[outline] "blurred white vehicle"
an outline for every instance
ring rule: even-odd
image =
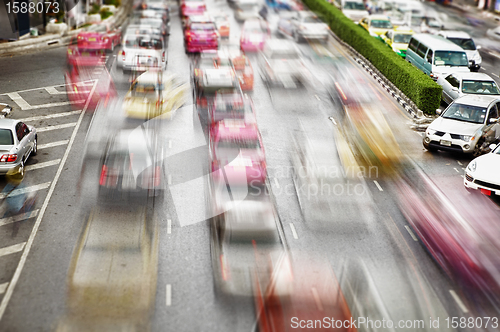
[[[467,167],[465,173],[464,182],[464,186],[468,189],[480,190],[483,194],[492,195],[500,195],[500,174],[498,171],[500,168],[500,144],[498,145],[491,145],[490,147],[492,151],[471,161]]]
[[[316,15],[311,12],[305,11],[301,11],[297,12],[282,12],[278,24],[278,32],[284,35],[291,36],[298,43],[304,40],[317,40],[324,43],[328,40],[329,32],[329,28],[327,24],[318,19]]]
[[[368,11],[365,6],[363,0],[334,0],[333,3],[345,16],[357,23],[362,18],[369,15]]]
[[[235,18],[236,20],[240,21],[244,21],[251,18],[260,18],[259,11],[261,7],[260,5],[259,7],[259,1],[257,0],[240,0],[236,3]]]
[[[459,46],[463,48],[467,55],[471,71],[479,71],[481,64],[482,60],[481,56],[478,50],[482,47],[476,45],[469,34],[465,32],[461,31],[441,31],[437,34],[451,41]]]

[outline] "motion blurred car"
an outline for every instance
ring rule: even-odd
[[[218,31],[220,37],[227,38],[229,38],[230,34],[230,22],[227,14],[223,12],[219,12],[211,15],[214,21]]]
[[[288,261],[288,257],[284,257],[277,265],[269,281],[263,282],[262,277],[256,274],[254,278],[254,298],[259,331],[274,332],[288,332],[298,330],[330,331],[334,330],[356,332],[356,324],[343,324],[339,327],[335,325],[335,321],[348,322],[354,320],[339,284],[329,264],[322,262],[315,262],[305,258]]]
[[[70,43],[67,49],[67,63],[69,67],[75,65],[76,65],[77,59],[80,64],[87,59],[89,63],[97,65],[105,65],[105,50],[103,49],[87,50],[89,49],[78,49],[78,38],[71,38]]]
[[[411,29],[403,28],[397,28],[399,29],[390,30],[381,36],[382,40],[395,52],[399,55],[404,58],[406,57],[406,51],[413,32]]]
[[[327,42],[329,34],[329,26],[317,18],[317,16],[310,12],[306,11],[300,11],[298,12],[284,12],[280,14],[280,19],[278,22],[278,30],[281,34],[293,37],[296,42],[298,43],[304,40],[316,40],[325,43]]]
[[[226,119],[218,122],[211,129],[209,137],[209,144],[210,154],[212,162],[211,167],[211,175],[214,181],[226,178],[233,179],[235,183],[250,184],[257,184],[266,182],[267,173],[264,149],[259,131],[255,124],[248,124],[240,120]]]
[[[74,250],[67,277],[68,288],[66,301],[68,309],[67,317],[60,322],[56,331],[115,331],[119,330],[136,331],[146,331],[153,311],[156,291],[158,256],[158,228],[157,221],[147,216],[146,208],[141,206],[129,206],[118,209],[110,209],[102,207],[94,207]]]
[[[499,255],[500,251],[497,240],[500,235],[500,228],[498,222],[500,218],[500,212],[493,202],[480,193],[472,193],[466,197],[460,196],[457,191],[445,193],[414,163],[413,166],[405,168],[400,179],[397,183],[400,210],[436,261],[451,278],[458,281],[465,290],[482,290],[489,299],[496,297],[500,289]]]
[[[236,4],[236,8],[234,16],[237,21],[244,21],[248,19],[256,18],[260,18],[259,12],[260,8],[259,4],[261,3],[257,0],[239,0]]]
[[[170,34],[170,24],[165,23],[162,18],[136,18],[131,20],[131,24],[148,25],[152,27],[152,28],[159,29],[161,32],[162,36],[165,36]]]
[[[5,174],[13,172],[18,173],[24,176],[25,170],[25,164],[29,157],[37,154],[37,132],[35,128],[24,123],[18,120],[1,118],[0,121],[0,174]]]
[[[126,36],[125,36],[122,50],[117,57],[117,66],[122,67],[124,73],[135,71],[145,71],[151,67],[159,68],[165,70],[167,63],[167,51],[162,39],[154,35],[141,35],[131,34]]]
[[[212,104],[217,92],[226,91],[230,93],[234,92],[235,93],[239,91],[239,82],[233,69],[229,67],[222,67],[224,68],[212,69],[207,69],[203,70],[202,74],[194,77],[194,95],[196,102],[196,107],[201,116],[204,114]]]
[[[194,16],[189,19],[189,23],[186,28],[184,32],[184,36],[185,52],[190,53],[200,52],[206,50],[217,50],[218,46],[218,34],[217,29],[213,21],[204,16]]]
[[[129,24],[124,34],[124,36],[131,35],[145,35],[154,36],[159,38],[163,38],[162,33],[160,29],[151,27],[150,25],[130,24]]]
[[[303,10],[303,5],[299,1],[293,0],[266,0],[266,5],[273,9],[277,10],[277,11],[281,10],[294,11],[298,11]]]
[[[168,26],[170,24],[169,21],[169,15],[167,10],[162,10],[156,9],[150,8],[152,9],[147,9],[140,11],[134,13],[134,16],[139,18],[143,18],[160,19]]]
[[[436,34],[440,31],[444,29],[444,25],[438,16],[437,12],[430,12],[428,11],[424,13],[412,13],[411,20],[411,26],[413,30],[417,33],[425,33]]]
[[[436,82],[443,87],[442,98],[448,104],[452,102],[456,99],[463,96],[472,94],[483,95],[500,95],[500,91],[495,81],[488,75],[484,73],[464,72],[458,72],[438,77]]]
[[[150,119],[158,116],[163,118],[166,117],[170,118],[175,112],[179,108],[185,103],[185,96],[188,89],[187,84],[182,84],[179,78],[175,75],[170,75],[163,77],[162,73],[153,71],[149,71],[142,74],[133,82],[129,91],[124,98],[123,106],[126,116],[130,118],[146,119]]]
[[[334,0],[330,2],[332,2],[334,6],[341,10],[344,15],[350,19],[357,23],[364,17],[368,16],[369,14],[363,1],[361,0]]]
[[[110,24],[100,23],[101,24],[96,24],[90,27],[88,31],[83,31],[77,34],[77,38],[78,44],[78,48],[84,50],[101,50],[101,49],[113,51],[115,46],[120,45],[121,41],[121,29],[114,26]]]
[[[444,30],[446,31],[441,31],[437,34],[451,41],[462,48],[466,52],[470,66],[469,66],[471,71],[479,71],[482,62],[482,58],[478,50],[481,46],[476,46],[474,42],[468,33],[461,31],[452,31]]]
[[[181,4],[181,9],[180,11],[182,22],[183,27],[186,27],[187,20],[188,20],[190,16],[197,16],[204,15],[206,12],[206,5],[204,1],[186,1]]]
[[[424,147],[429,151],[442,150],[470,154],[476,157],[483,153],[484,146],[497,142],[500,137],[500,127],[499,118],[500,98],[497,96],[473,95],[466,95],[455,100],[443,111],[441,115],[430,124],[424,134],[423,143]]]
[[[221,92],[216,94],[213,104],[209,109],[210,117],[210,122],[212,126],[218,122],[224,120],[239,120],[246,124],[256,124],[255,113],[253,103],[247,95],[244,96],[240,93],[225,93]]]
[[[263,51],[260,52],[259,63],[260,69],[262,73],[263,79],[267,84],[272,86],[275,85],[282,86],[285,88],[296,88],[298,84],[305,86],[310,82],[310,73],[302,59],[297,47],[289,41],[268,39],[265,44]]]
[[[141,199],[143,200],[150,196],[157,196],[161,195],[164,188],[164,183],[163,160],[157,157],[157,153],[154,136],[140,126],[133,130],[126,129],[117,131],[108,140],[105,150],[102,154],[99,169],[99,196],[101,201],[112,202],[119,202],[126,204]]]
[[[271,35],[271,31],[267,22],[261,19],[249,19],[245,21],[242,29],[240,39],[240,46],[243,51],[248,52],[255,52],[263,49],[265,42]]]
[[[231,64],[234,69],[237,76],[240,84],[241,90],[245,91],[249,91],[253,90],[254,80],[254,74],[253,69],[247,56],[245,56],[242,52],[238,51],[236,52],[232,52],[228,54]]]
[[[495,145],[490,145],[491,152],[482,156],[476,158],[469,163],[465,171],[464,184],[465,188],[469,190],[477,190],[484,194],[489,196],[494,195],[500,195],[500,178],[498,170],[500,166],[500,145]]]
[[[494,40],[500,40],[500,26],[492,29],[488,29],[486,35],[489,37]]]
[[[378,37],[384,34],[389,30],[393,29],[393,26],[391,22],[389,17],[384,15],[371,15],[361,19],[359,22],[359,25],[369,32],[370,35],[374,37]]]

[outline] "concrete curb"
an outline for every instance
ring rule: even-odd
[[[68,45],[72,37],[78,34],[79,32],[88,30],[86,28],[82,28],[78,29],[72,30],[62,34],[47,34],[39,37],[0,44],[0,57],[18,55],[22,54],[26,52],[39,51],[59,46]],[[103,21],[116,24],[117,26],[121,26],[126,20],[132,9],[133,4],[133,0],[125,0],[123,4],[118,9],[114,15]]]

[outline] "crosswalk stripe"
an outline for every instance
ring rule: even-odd
[[[31,105],[30,105],[16,92],[12,92],[14,93],[8,93],[7,96],[13,100],[22,110],[26,110],[31,109]]]
[[[4,283],[0,284],[0,294],[3,294],[7,288],[9,284],[7,281],[6,283]]]
[[[27,220],[27,219],[36,217],[38,215],[39,209],[37,209],[30,212],[28,212],[14,216],[6,218],[0,219],[0,226],[8,225],[9,224],[20,221]]]
[[[59,141],[43,144],[38,145],[38,149],[43,149],[57,146],[64,145],[68,144],[69,140],[63,140]]]
[[[49,161],[27,166],[25,168],[26,171],[35,170],[33,169],[38,169],[51,166],[56,165],[60,163],[60,159],[56,159],[56,160]]]
[[[46,115],[44,116],[39,116],[21,119],[21,121],[26,122],[42,120],[47,119],[62,117],[67,116],[77,115],[81,113],[80,109],[76,111],[64,112]]]
[[[44,108],[48,108],[62,106],[70,105],[73,103],[68,101],[67,101],[65,102],[57,102],[45,104],[40,105],[30,106],[28,109],[30,110]],[[74,103],[80,103],[83,101],[78,101]]]
[[[36,128],[37,132],[42,132],[54,130],[67,128],[74,127],[76,124],[76,122],[72,122],[74,123],[69,123],[52,126],[43,127],[41,128]]]
[[[0,248],[0,257],[15,253],[19,252],[23,250],[26,243],[27,242],[23,242],[18,244],[2,248]]]
[[[45,189],[49,187],[51,183],[52,182],[47,182],[40,184],[36,185],[13,190],[9,195],[14,196],[23,194],[36,191]],[[0,199],[4,199],[7,195],[4,193],[0,193]]]

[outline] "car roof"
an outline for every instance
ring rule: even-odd
[[[20,121],[16,119],[10,119],[2,118],[4,119],[0,119],[0,129],[11,129],[15,127],[15,125]]]
[[[457,72],[452,74],[458,78],[463,80],[464,79],[482,80],[485,81],[494,81],[489,75],[485,73],[475,72]]]
[[[496,101],[500,101],[500,97],[499,96],[477,95],[466,95],[455,100],[454,103],[470,105],[471,106],[484,107],[488,107],[491,103]]]
[[[470,39],[471,37],[469,34],[463,31],[440,31],[439,34],[440,35],[444,36],[446,38],[455,38]]]
[[[228,138],[227,139],[259,139],[259,135],[257,126],[255,124],[249,123],[239,120],[225,120],[219,121],[215,129],[220,139]]]
[[[457,45],[445,38],[441,36],[423,33],[413,34],[413,39],[415,39],[422,43],[426,46],[436,51],[460,51],[465,52],[461,47]]]
[[[222,68],[206,69],[204,71],[204,81],[205,85],[225,86],[232,87],[234,80],[234,74],[233,70],[229,67],[220,67]]]

